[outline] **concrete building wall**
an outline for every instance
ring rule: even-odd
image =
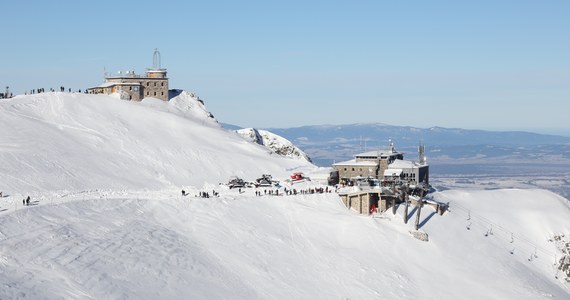
[[[369,212],[368,211],[368,198],[367,194],[362,193],[360,194],[342,195],[340,196],[344,204],[348,209],[352,209],[356,211],[361,214]]]
[[[148,97],[152,97],[160,99],[168,102],[168,78],[140,78],[142,89],[142,98]]]
[[[343,166],[335,166],[335,170],[339,171],[339,179],[356,177],[358,176],[365,177],[371,176],[377,178],[378,172],[378,167],[376,166],[349,165]]]
[[[379,180],[384,179],[384,171],[388,169],[389,161],[387,160],[380,160],[379,163],[379,167],[378,178]]]
[[[160,78],[165,79],[166,77],[166,69],[157,69],[155,70],[149,70],[146,72],[146,76],[149,78]]]
[[[347,208],[349,207],[348,200],[348,195],[340,195],[341,200],[343,203]]]
[[[402,174],[401,179],[412,181],[418,183],[424,182],[429,185],[429,166],[415,166],[417,167],[410,168],[406,168],[402,169]]]
[[[355,165],[351,166],[340,166],[336,169],[338,172],[339,178],[350,178],[359,176],[364,177],[366,177],[371,176],[376,178],[378,167],[374,166],[362,166]]]
[[[350,195],[349,198],[350,207],[361,214],[367,213],[368,199],[368,195],[366,194],[358,194],[356,195]]]
[[[385,212],[388,208],[387,200],[385,199],[381,199],[380,202],[380,212]]]
[[[429,184],[429,166],[422,166],[419,170],[418,178],[419,182],[424,182],[427,184]]]
[[[356,211],[361,214],[365,214],[368,215],[373,203],[377,208],[380,204],[380,196],[379,192],[361,192],[359,193],[340,195],[341,199],[343,203],[347,208],[352,209]]]
[[[111,88],[105,87],[95,87],[97,88],[92,88],[88,89],[88,93],[93,94],[110,94],[111,92]]]
[[[127,94],[127,98],[123,98],[123,100],[127,100],[138,101],[142,100],[141,95],[140,89],[140,85],[138,83],[134,83],[131,85],[117,85],[112,87],[112,89],[111,93],[113,93],[121,91]]]
[[[371,176],[379,180],[384,179],[384,171],[388,169],[389,161],[383,159],[378,161],[373,161],[377,165],[369,166],[364,166],[356,164],[354,165],[348,165],[334,166],[334,169],[339,172],[339,179],[356,177],[358,176],[365,177]]]

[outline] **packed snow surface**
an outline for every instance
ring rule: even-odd
[[[44,194],[34,198],[40,204],[23,208],[18,198],[5,197],[1,206],[10,209],[0,219],[0,294],[5,298],[91,298],[172,299],[176,298],[225,299],[379,299],[545,299],[550,298],[567,299],[570,295],[563,285],[554,278],[555,245],[547,240],[555,233],[568,232],[569,210],[560,197],[544,190],[446,191],[433,195],[437,200],[451,200],[451,211],[440,217],[428,206],[423,209],[421,230],[429,234],[429,242],[422,242],[410,236],[413,221],[406,225],[402,221],[403,208],[399,208],[395,217],[390,211],[376,218],[361,216],[343,207],[335,193],[288,196],[255,196],[253,190],[240,191],[221,189],[219,198],[195,198],[200,190],[189,189],[190,195],[182,198],[178,190],[144,191],[90,191],[74,194]],[[469,209],[472,220],[471,229],[467,230],[467,213],[462,209]],[[494,235],[485,236],[492,223]],[[509,242],[514,232],[514,243]],[[522,212],[515,212],[522,205]]]
[[[155,189],[163,187],[225,182],[233,175],[254,179],[263,174],[286,178],[291,170],[313,167],[309,162],[278,157],[272,160],[272,151],[248,142],[235,133],[223,130],[205,109],[203,105],[186,92],[168,102],[155,99],[146,99],[141,102],[121,101],[110,96],[58,93],[46,93],[28,96],[19,96],[0,103],[1,116],[0,121],[0,177],[2,189],[24,192],[43,190],[113,188],[146,188]]]
[[[429,205],[421,209],[419,230],[429,236],[428,243],[412,237],[417,210],[410,208],[410,223],[403,223],[403,206],[372,217],[360,215],[344,207],[336,193],[283,195],[283,186],[275,196],[275,188],[230,189],[219,184],[233,175],[252,178],[267,173],[280,180],[300,169],[313,178],[326,171],[299,160],[280,157],[221,128],[202,105],[188,94],[167,103],[147,99],[140,103],[122,101],[108,96],[47,93],[0,102],[3,117],[0,121],[0,172],[3,196],[0,200],[0,299],[413,299],[570,299],[568,284],[554,264],[563,254],[552,240],[554,236],[570,237],[570,209],[567,200],[551,192],[536,189],[446,190],[429,194],[432,201],[449,203],[449,211],[440,216]],[[319,186],[319,179],[291,187],[302,191]],[[200,198],[202,192],[213,194],[214,189],[220,197]],[[21,199],[31,195],[31,206],[24,206]],[[180,195],[183,187],[188,195]]]

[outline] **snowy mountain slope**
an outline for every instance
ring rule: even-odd
[[[288,177],[290,170],[297,168],[312,168],[311,164],[297,160],[270,158],[267,150],[247,142],[240,137],[221,128],[202,104],[188,93],[184,93],[166,103],[158,100],[147,99],[139,103],[119,100],[110,96],[61,93],[45,93],[27,96],[20,96],[0,102],[0,137],[0,178],[3,190],[20,191],[69,189],[74,190],[101,188],[161,188],[169,186],[192,185],[200,186],[205,183],[226,182],[231,175],[254,178],[265,173],[270,173],[277,177]]]
[[[423,207],[421,218],[422,230],[429,234],[429,242],[418,241],[409,234],[413,223],[403,224],[401,206],[394,217],[389,211],[378,218],[363,217],[345,208],[335,194],[322,194],[287,196],[255,196],[252,189],[240,194],[237,190],[220,189],[220,198],[180,197],[178,189],[156,191],[96,191],[64,196],[43,192],[39,206],[23,207],[10,197],[0,200],[1,207],[18,207],[16,211],[0,217],[0,283],[0,295],[4,298],[36,299],[40,298],[173,299],[177,298],[240,299],[562,299],[570,297],[568,286],[554,278],[553,260],[557,250],[548,240],[554,233],[570,234],[570,213],[565,199],[549,192],[538,190],[453,191],[437,192],[433,198],[450,201],[451,210],[442,216],[436,215],[431,207]],[[494,234],[485,238],[486,220],[495,225]],[[471,230],[467,230],[465,208],[469,208],[473,221]],[[511,231],[515,233],[514,244],[509,241]],[[514,213],[515,208],[523,208],[520,214]],[[536,252],[537,256],[529,261],[529,255]],[[189,189],[191,196],[200,190]]]
[[[529,299],[570,298],[569,286],[552,264],[563,255],[552,240],[555,235],[570,239],[570,213],[567,200],[544,190],[448,190],[432,194],[437,201],[450,202],[450,212],[439,217],[428,205],[421,212],[421,230],[429,234],[429,242],[422,242],[409,235],[414,223],[402,224],[403,207],[399,207],[395,217],[390,211],[375,218],[361,216],[345,208],[336,194],[299,194],[295,196],[265,196],[265,189],[259,189],[263,196],[255,196],[254,189],[230,190],[217,184],[232,175],[254,178],[268,172],[276,179],[287,177],[292,170],[302,169],[313,179],[327,172],[301,160],[280,157],[223,129],[195,97],[184,93],[167,103],[147,98],[141,103],[122,101],[108,96],[59,93],[28,95],[0,102],[0,190],[5,193],[0,199],[0,299],[230,299]],[[199,198],[194,195],[215,189],[221,197]],[[314,187],[318,182],[314,180],[295,185],[297,189]],[[22,206],[22,197],[32,196],[32,206]],[[181,186],[191,195],[183,197],[179,194]],[[410,209],[410,219],[415,220],[415,211]],[[495,233],[486,236],[491,227]]]
[[[260,130],[253,128],[246,128],[237,130],[235,131],[242,136],[247,140],[252,142],[266,147],[277,154],[283,156],[311,162],[310,157],[288,140],[282,137],[265,130]]]

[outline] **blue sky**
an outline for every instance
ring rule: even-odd
[[[35,88],[56,88],[62,85],[76,90],[98,85],[103,81],[103,71],[135,70],[138,74],[151,65],[154,47],[162,54],[162,66],[167,68],[171,87],[189,90],[199,95],[219,121],[249,127],[289,127],[318,124],[339,124],[375,122],[422,127],[436,126],[502,130],[523,130],[570,135],[570,1],[506,1],[199,1],[4,1],[0,4],[2,35],[0,70],[0,85],[18,93]]]

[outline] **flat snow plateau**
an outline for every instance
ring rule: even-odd
[[[403,207],[371,217],[359,215],[343,206],[336,193],[284,196],[267,195],[255,196],[255,189],[231,190],[219,184],[234,174],[249,180],[266,172],[283,181],[290,172],[302,171],[316,179],[325,171],[302,161],[278,157],[265,149],[221,128],[200,103],[185,93],[166,104],[153,100],[134,103],[98,95],[47,93],[1,101],[0,178],[4,195],[0,200],[0,299],[553,299],[570,299],[569,285],[553,263],[562,256],[553,236],[570,237],[570,211],[568,200],[553,193],[540,189],[447,190],[430,194],[431,199],[450,203],[450,210],[440,217],[429,205],[421,210],[420,230],[430,235],[427,243],[411,236],[417,210],[410,209],[410,223],[403,224]],[[219,191],[220,197],[200,198],[199,192]],[[302,189],[318,186],[318,180],[293,186]],[[22,198],[29,195],[33,198],[30,206],[22,206]],[[182,187],[189,196],[180,196]]]

